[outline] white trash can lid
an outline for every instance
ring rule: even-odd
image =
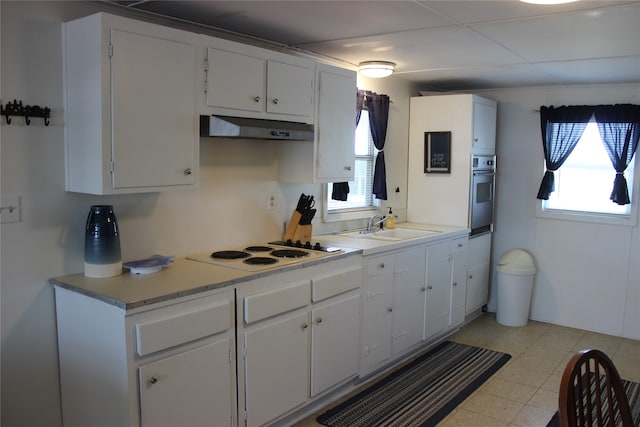
[[[536,270],[533,258],[529,253],[521,249],[513,249],[506,252],[500,259],[497,266],[497,271],[517,275],[523,275],[534,274]]]

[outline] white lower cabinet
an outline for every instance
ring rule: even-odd
[[[196,426],[237,426],[234,308],[234,290],[213,291],[129,310],[123,309],[86,295],[56,286],[55,291],[62,407],[62,414],[65,427],[84,426],[111,426],[158,427],[182,425]]]
[[[449,323],[451,300],[451,277],[450,254],[450,241],[445,241],[428,246],[427,251],[426,300],[424,326],[424,334],[423,338],[427,339],[445,331],[448,327]]]
[[[467,294],[467,253],[468,237],[465,235],[376,255],[364,257],[365,275],[362,291],[362,334],[360,376],[367,375],[408,354],[423,342],[433,339],[464,323]]]
[[[399,354],[422,341],[423,329],[421,320],[424,316],[425,298],[425,247],[420,247],[407,250],[397,255],[394,264],[394,277],[392,323],[392,354]]]
[[[311,390],[311,397],[315,396],[329,389],[335,385],[355,375],[358,370],[358,349],[360,294],[351,294],[321,305],[312,311]]]
[[[463,323],[465,318],[467,259],[467,253],[468,237],[465,236],[427,246],[427,281],[424,332],[424,339],[431,338]]]
[[[451,261],[451,306],[449,327],[454,327],[463,323],[465,319],[467,286],[468,241],[467,237],[452,240],[450,245]]]
[[[361,257],[354,256],[328,264],[278,274],[249,282],[237,289],[237,303],[238,353],[241,357],[238,364],[238,389],[240,418],[248,426],[260,426],[274,421],[301,407],[322,393],[352,378],[357,374],[358,360],[360,289],[362,278]]]
[[[490,274],[491,233],[487,233],[473,238],[469,240],[468,271],[466,297],[466,315],[470,315],[479,310],[487,303],[489,286]]]
[[[232,409],[234,401],[232,397],[235,393],[235,373],[228,368],[231,362],[229,350],[231,343],[226,339],[146,364],[139,368],[141,426],[175,426],[188,424],[192,426],[216,426],[233,425]]]
[[[421,246],[365,259],[366,276],[363,292],[363,333],[361,374],[366,374],[386,364],[396,356],[420,342],[422,338],[422,330],[425,296],[424,292],[425,280],[425,247]]]
[[[254,328],[249,328],[243,335],[243,350],[245,397],[245,409],[247,425],[256,426],[261,425],[307,402],[309,385],[308,374],[308,346],[309,328],[307,311],[284,315]]]

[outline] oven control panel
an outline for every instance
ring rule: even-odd
[[[496,157],[487,155],[472,155],[472,170],[495,170],[496,166]]]

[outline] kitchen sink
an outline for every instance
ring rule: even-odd
[[[410,239],[428,236],[440,233],[440,231],[432,230],[404,229],[396,228],[394,229],[386,229],[374,231],[370,231],[364,230],[339,233],[340,236],[359,238],[382,240],[393,241],[397,241]]]

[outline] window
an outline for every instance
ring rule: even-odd
[[[375,154],[375,149],[369,126],[369,118],[367,110],[363,109],[361,115],[360,120],[356,129],[355,140],[355,159],[354,180],[349,182],[349,193],[347,201],[339,201],[331,199],[332,189],[332,184],[327,184],[327,210],[329,214],[345,212],[369,211],[375,209],[372,188],[374,170]]]
[[[629,165],[624,174],[628,184],[629,193],[632,203],[627,205],[618,205],[610,200],[614,179],[616,174],[602,141],[595,121],[590,121],[572,153],[555,173],[555,191],[550,194],[549,199],[542,201],[542,211],[575,214],[585,214],[591,218],[607,216],[611,217],[630,218],[634,207],[638,204],[634,196],[635,159]]]

